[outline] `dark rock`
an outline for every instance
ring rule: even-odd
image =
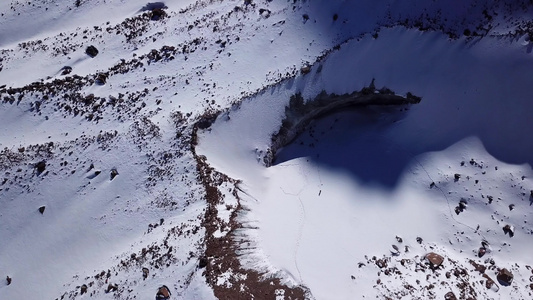
[[[497,277],[497,279],[500,284],[504,286],[509,286],[512,282],[514,277],[512,273],[508,270],[504,268],[504,269],[499,270]]]
[[[424,257],[430,262],[430,263],[433,268],[438,268],[443,263],[444,259],[442,256],[433,252],[429,253]]]
[[[493,279],[489,277],[485,272],[482,276],[486,279],[485,286],[488,289],[495,290],[493,291],[498,291],[499,289],[498,285],[497,285]]]
[[[162,9],[164,8],[154,8],[151,12],[151,20],[155,21],[163,19],[166,15],[166,12]]]
[[[8,276],[6,278],[7,285],[10,285],[12,281],[12,278]]]
[[[455,181],[458,181],[461,177],[461,175],[457,173],[453,175],[455,176],[454,177]]]
[[[103,85],[106,84],[107,79],[108,77],[108,75],[104,73],[99,73],[96,78],[95,83],[99,85]]]
[[[105,292],[107,293],[117,291],[118,289],[118,285],[114,284],[112,284],[110,283],[107,288]]]
[[[338,19],[338,15],[336,12],[333,16],[333,21],[337,21]]]
[[[387,268],[388,264],[387,260],[384,258],[382,259],[377,259],[375,263],[376,265],[377,266],[382,269],[385,268]]]
[[[44,214],[45,208],[45,206],[40,206],[42,207],[39,207],[38,211],[42,214]]]
[[[504,234],[508,234],[510,238],[514,236],[514,232],[515,230],[514,226],[508,225],[508,224],[503,227]]]
[[[116,169],[112,169],[110,175],[110,179],[112,180],[118,175],[119,175],[118,171]]]
[[[200,257],[199,262],[199,268],[205,268],[207,266],[208,262],[207,258],[205,256],[201,256],[203,257]]]
[[[68,66],[66,66],[61,69],[62,70],[61,75],[67,75],[71,73],[72,71],[72,67]]]
[[[143,275],[143,279],[146,279],[148,277],[149,273],[149,269],[145,267],[143,267],[142,270]]]
[[[421,237],[417,237],[416,240],[419,244],[422,244],[423,240]]]
[[[301,71],[302,74],[306,74],[310,72],[311,71],[311,67],[309,65],[306,65],[302,66],[300,71]]]
[[[480,247],[478,251],[478,257],[480,257],[480,258],[484,256],[486,253],[486,248],[482,247]]]
[[[466,200],[462,199],[459,203],[459,205],[455,207],[455,213],[458,215],[462,212],[467,208],[467,204]]]
[[[446,293],[444,297],[445,300],[457,300],[457,298],[454,293],[450,291],[451,292]]]
[[[86,284],[83,284],[80,289],[80,294],[82,295],[86,293],[88,288]]]
[[[43,160],[43,161],[38,162],[35,167],[37,169],[38,173],[41,173],[45,171],[46,167],[46,161]]]
[[[268,18],[270,16],[271,12],[270,10],[261,8],[260,10],[259,8],[259,14],[263,17]]]
[[[86,54],[91,57],[93,58],[97,56],[99,52],[96,47],[95,47],[91,45],[86,48]]]
[[[170,299],[170,296],[171,294],[167,286],[165,285],[164,285],[159,288],[157,293],[156,294],[156,300],[165,300]]]

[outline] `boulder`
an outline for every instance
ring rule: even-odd
[[[478,257],[481,257],[479,258],[483,257],[486,253],[486,248],[484,247],[480,247],[478,251]]]
[[[39,207],[38,211],[42,214],[44,214],[45,208],[45,206],[40,206],[42,207]]]
[[[207,258],[204,256],[202,256],[201,258],[200,256],[199,263],[198,267],[201,268],[205,268],[207,266],[208,262]]]
[[[161,8],[154,8],[151,12],[151,20],[156,21],[164,18],[166,15],[165,11]]]
[[[430,262],[430,263],[433,268],[438,268],[443,263],[444,259],[442,256],[433,252],[429,253],[424,257]]]
[[[451,292],[446,293],[444,297],[445,300],[457,300],[457,298],[454,293],[450,291]]]
[[[38,173],[41,173],[45,171],[46,167],[46,160],[45,162],[44,160],[39,162],[35,165],[35,169],[36,168]]]
[[[114,284],[112,284],[110,283],[107,288],[105,292],[107,293],[112,292],[114,292],[118,290],[118,285]]]
[[[514,235],[515,230],[514,226],[508,225],[508,224],[503,227],[504,234],[508,234],[510,236],[508,237],[513,237]]]
[[[504,268],[505,269],[500,269],[497,276],[497,279],[500,284],[504,286],[509,286],[512,282],[514,277],[512,273],[508,270]]]
[[[156,294],[156,300],[166,300],[170,299],[170,295],[171,295],[170,291],[166,285],[164,285],[159,288],[157,293]]]
[[[309,65],[306,65],[302,66],[300,71],[301,71],[302,74],[306,74],[310,72],[311,71],[311,67]]]
[[[93,58],[97,56],[99,52],[97,48],[96,47],[91,45],[86,48],[86,54],[91,57]]]
[[[112,180],[118,175],[119,175],[118,171],[116,169],[112,169],[110,175],[110,179]]]
[[[72,71],[72,67],[68,66],[66,66],[62,68],[61,70],[61,72],[62,70],[61,75],[67,75],[71,73]]]
[[[143,275],[143,279],[146,279],[148,277],[149,273],[149,269],[145,267],[143,267],[142,270]]]
[[[96,78],[95,83],[99,85],[105,85],[108,77],[108,75],[104,73],[99,73]]]
[[[80,294],[82,295],[86,293],[88,288],[86,284],[83,284],[80,288]]]

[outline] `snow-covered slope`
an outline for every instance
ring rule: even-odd
[[[0,194],[0,278],[0,299],[82,299],[144,299],[154,297],[158,287],[166,284],[176,299],[338,299],[371,298],[439,299],[452,292],[459,299],[529,299],[532,292],[530,250],[533,246],[531,222],[533,143],[529,135],[533,105],[531,44],[533,7],[529,1],[321,1],[169,1],[153,4],[137,0],[63,1],[0,2]],[[334,111],[308,123],[292,142],[272,154],[272,138],[291,115],[290,99],[299,94],[308,102],[320,94],[378,93],[371,85],[403,97],[422,96],[420,104],[358,107]],[[423,259],[430,251],[446,258],[435,271]],[[497,273],[505,267],[515,276],[508,287],[498,282]],[[266,167],[264,161],[273,154],[273,165]],[[92,45],[99,53],[86,51]]]

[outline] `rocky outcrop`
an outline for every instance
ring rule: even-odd
[[[311,100],[305,101],[301,94],[296,94],[291,97],[289,104],[285,109],[285,117],[278,132],[272,136],[271,146],[264,158],[264,162],[267,167],[272,165],[278,150],[293,141],[296,136],[301,133],[312,120],[332,113],[341,109],[352,107],[400,105],[415,104],[420,102],[421,98],[409,93],[404,97],[396,94],[389,89],[385,87],[379,90],[374,87],[374,80],[371,85],[362,89],[362,90],[340,95],[334,94],[329,94],[324,91]]]

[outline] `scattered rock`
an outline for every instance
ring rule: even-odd
[[[110,179],[112,180],[118,175],[119,175],[118,171],[116,169],[112,169],[110,175]]]
[[[72,71],[72,67],[68,66],[66,66],[62,68],[61,70],[61,72],[62,70],[61,75],[67,75],[71,73]]]
[[[458,206],[455,207],[455,213],[458,215],[465,210],[466,210],[467,206],[467,204],[466,200],[462,199],[459,203]]]
[[[484,256],[486,253],[486,248],[482,247],[480,247],[478,251],[478,257],[480,257],[480,258]]]
[[[106,293],[113,292],[117,291],[118,289],[118,285],[114,284],[112,284],[110,283],[105,291]]]
[[[270,16],[271,12],[270,10],[261,8],[260,10],[259,8],[259,13],[262,17],[267,18]]]
[[[95,83],[99,85],[105,85],[108,77],[108,75],[104,73],[99,73],[96,78]]]
[[[454,293],[450,291],[451,292],[446,293],[444,297],[445,300],[457,300],[457,298]]]
[[[504,234],[508,234],[510,236],[508,237],[513,237],[514,235],[515,230],[514,226],[512,226],[508,224],[503,227]]]
[[[156,300],[166,300],[170,299],[170,296],[171,294],[167,286],[165,285],[164,285],[159,288],[157,293],[156,294]]]
[[[92,58],[93,58],[97,56],[99,52],[96,47],[95,47],[91,45],[86,48],[86,54]]]
[[[504,286],[508,286],[512,283],[513,279],[514,278],[512,273],[508,270],[505,268],[498,271],[497,279],[500,284]]]
[[[43,161],[38,162],[35,167],[37,170],[37,171],[39,174],[45,171],[46,167],[46,161],[43,160]]]
[[[486,274],[481,275],[486,279],[485,286],[488,289],[492,290],[496,292],[499,290],[499,286],[495,283],[495,281]]]
[[[438,268],[443,263],[444,259],[442,256],[433,252],[429,253],[424,257],[431,263],[432,268]]]
[[[480,274],[484,274],[487,269],[487,267],[485,265],[476,263],[475,261],[471,260],[469,261],[472,266],[474,266],[475,270],[479,272]]]
[[[38,211],[42,214],[44,214],[45,208],[45,206],[40,206],[42,207],[39,207]]]
[[[7,285],[10,285],[12,281],[12,278],[8,276],[6,278]]]
[[[301,71],[302,74],[307,74],[311,71],[311,67],[309,65],[305,65],[303,66],[302,66],[300,71]]]
[[[87,286],[86,284],[83,284],[80,289],[80,294],[82,295],[87,292],[88,287]]]
[[[148,277],[149,273],[149,269],[145,267],[143,267],[142,270],[143,275],[143,279],[146,279]]]
[[[388,265],[387,260],[383,258],[384,259],[380,259],[376,260],[375,264],[380,268],[382,269],[387,267]]]

